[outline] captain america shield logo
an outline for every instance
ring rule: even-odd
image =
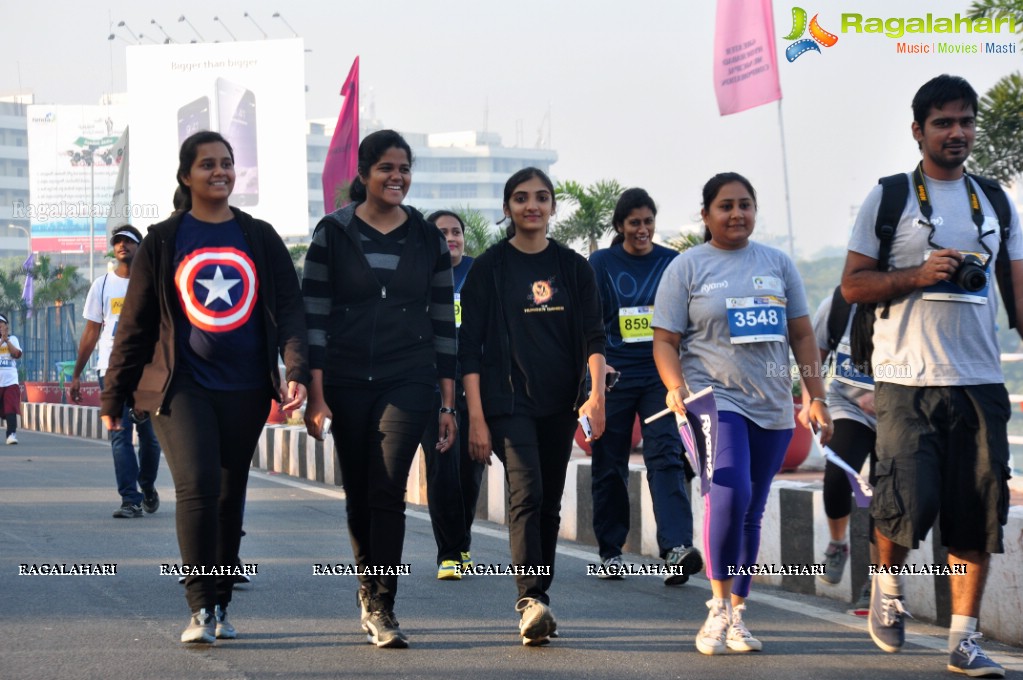
[[[258,283],[253,262],[247,254],[235,248],[207,248],[197,249],[182,260],[175,275],[175,283],[184,312],[192,325],[207,332],[226,332],[236,329],[248,321],[255,306],[258,288]]]

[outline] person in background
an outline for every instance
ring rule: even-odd
[[[358,173],[350,188],[351,204],[324,217],[315,228],[304,266],[303,289],[309,332],[312,380],[305,420],[310,436],[323,438],[325,418],[333,417],[332,431],[345,491],[348,528],[355,560],[360,568],[374,566],[398,567],[401,563],[405,531],[405,491],[410,467],[429,420],[438,420],[438,439],[432,445],[437,455],[447,455],[457,436],[454,402],[455,332],[451,256],[444,237],[415,210],[402,204],[411,184],[412,150],[404,138],[393,130],[380,130],[365,137],[359,146]],[[362,628],[376,647],[406,648],[409,643],[394,614],[398,576],[360,573],[357,597]],[[432,405],[439,384],[441,401],[439,412]]]
[[[737,172],[715,174],[703,187],[703,216],[706,243],[685,251],[671,262],[662,276],[654,304],[654,359],[667,391],[666,405],[679,415],[686,415],[685,399],[691,394],[712,386],[718,412],[718,431],[710,489],[705,498],[705,553],[712,590],[707,619],[696,636],[696,647],[702,654],[760,651],[763,644],[746,628],[744,616],[752,578],[747,569],[758,560],[762,519],[772,480],[780,468],[794,428],[789,355],[791,347],[811,398],[809,421],[822,430],[822,442],[827,444],[832,429],[804,287],[793,262],[784,252],[750,240],[757,217],[756,194],[750,182]]]
[[[10,333],[10,326],[7,316],[0,314],[0,410],[6,425],[6,445],[17,445],[17,419],[20,412],[20,389],[17,363],[23,354],[18,338]]]
[[[99,352],[97,367],[101,391],[127,289],[132,262],[142,239],[141,233],[130,224],[114,228],[110,241],[116,265],[114,269],[93,281],[87,296],[83,316],[86,320],[70,385],[70,396],[75,403],[81,402],[81,376],[98,344]],[[133,431],[136,424],[126,404],[121,416],[122,429],[110,432],[110,437],[115,473],[121,505],[112,515],[116,518],[141,518],[144,512],[155,513],[160,505],[159,495],[155,487],[160,459],[160,447],[150,419],[144,419],[137,423],[139,445],[137,453],[133,441]]]
[[[630,515],[628,468],[634,425],[637,416],[642,420],[662,410],[667,393],[657,373],[652,354],[653,329],[651,323],[654,299],[662,273],[679,252],[653,243],[657,208],[645,189],[627,189],[618,200],[611,221],[616,234],[609,248],[598,250],[589,257],[600,289],[607,346],[607,362],[623,376],[606,397],[606,424],[604,436],[592,443],[593,526],[603,567],[597,574],[602,578],[623,578],[622,549],[629,531]],[[657,531],[656,537],[661,557],[671,569],[664,578],[665,585],[681,585],[704,566],[700,553],[693,545],[693,514],[687,492],[681,440],[673,418],[662,418],[642,424],[643,454]]]
[[[455,405],[459,429],[453,448],[444,453],[437,452],[435,445],[438,440],[437,421],[430,419],[421,443],[426,459],[427,473],[428,507],[438,551],[437,558],[438,567],[437,578],[443,580],[459,580],[463,570],[473,568],[471,552],[471,529],[474,519],[485,466],[469,457],[467,413],[461,375],[457,375],[455,385]],[[454,287],[455,321],[456,329],[460,324],[460,296],[466,277],[474,259],[465,254],[464,224],[458,214],[442,209],[428,216],[427,221],[435,225],[444,236],[451,256]],[[435,394],[440,407],[440,391]]]
[[[126,403],[131,405],[137,417],[151,417],[175,483],[177,536],[183,565],[193,567],[184,584],[191,615],[180,641],[188,643],[209,643],[238,636],[227,615],[234,582],[249,468],[273,398],[281,400],[286,411],[302,405],[309,379],[305,323],[298,280],[290,254],[274,228],[229,204],[236,177],[233,151],[227,140],[217,132],[200,131],[186,139],[180,149],[177,180],[187,199],[184,209],[150,228],[136,254],[106,376],[100,413],[106,428],[119,431]],[[287,384],[282,388],[278,357],[284,360]]]
[[[505,183],[503,209],[509,224],[508,237],[477,258],[463,287],[459,352],[469,416],[469,445],[472,458],[488,464],[494,451],[505,467],[512,564],[529,569],[516,577],[519,633],[525,646],[546,645],[558,627],[550,607],[549,589],[553,580],[561,503],[578,417],[587,419],[593,440],[603,435],[605,378],[604,335],[599,296],[593,271],[579,254],[546,237],[555,204],[554,185],[543,171],[530,167],[517,172]],[[588,371],[593,388],[587,397],[585,379]]]
[[[846,306],[848,321],[834,349],[829,346],[829,322],[833,309],[834,295],[840,295],[840,289],[823,301],[813,317],[813,325],[822,363],[832,356],[834,374],[827,387],[827,397],[834,424],[830,447],[842,460],[858,472],[869,457],[870,461],[870,482],[874,482],[876,427],[876,416],[874,405],[873,379],[857,370],[852,364],[850,349],[850,333],[856,306]],[[821,581],[833,586],[841,581],[849,554],[847,532],[852,505],[852,489],[846,472],[828,460],[825,467],[823,489],[823,498],[830,536],[830,541],[824,555],[825,572],[816,577]],[[869,605],[869,591],[870,581],[868,577],[854,606],[855,611],[866,610]],[[802,427],[809,427],[809,392],[803,390],[803,407],[797,415]],[[875,543],[871,536],[870,547],[870,564],[878,564]]]

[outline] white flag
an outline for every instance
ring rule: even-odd
[[[110,148],[110,152],[114,158],[114,162],[119,165],[118,173],[111,200],[106,227],[107,239],[116,227],[131,224],[131,212],[129,198],[129,189],[128,185],[129,179],[129,131],[127,126],[123,133],[114,145]]]

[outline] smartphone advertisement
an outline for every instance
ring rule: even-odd
[[[131,185],[133,201],[160,204],[160,219],[170,215],[180,146],[189,136],[202,129],[220,132],[230,143],[234,152],[236,178],[230,204],[272,224],[282,236],[300,236],[308,234],[308,200],[305,129],[304,50],[301,39],[243,42],[130,46],[127,50],[127,75],[133,161]]]

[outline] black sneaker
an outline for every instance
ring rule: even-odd
[[[244,565],[239,557],[236,562],[236,566],[238,567],[238,571],[233,575],[233,585],[244,585],[251,584],[252,582],[251,576],[244,571]]]
[[[400,629],[399,624],[392,611],[382,610],[370,612],[365,621],[369,642],[380,648],[407,648],[409,644],[407,636]]]
[[[149,489],[143,489],[143,496],[142,509],[147,513],[151,514],[156,512],[160,506],[160,498],[158,492],[154,487]]]
[[[115,518],[139,518],[143,516],[143,509],[141,504],[133,504],[129,502],[125,502],[111,515]]]
[[[664,576],[664,584],[668,586],[683,585],[688,581],[690,575],[697,573],[703,568],[703,559],[699,550],[691,546],[680,545],[668,551],[665,557],[665,564],[671,572]]]

